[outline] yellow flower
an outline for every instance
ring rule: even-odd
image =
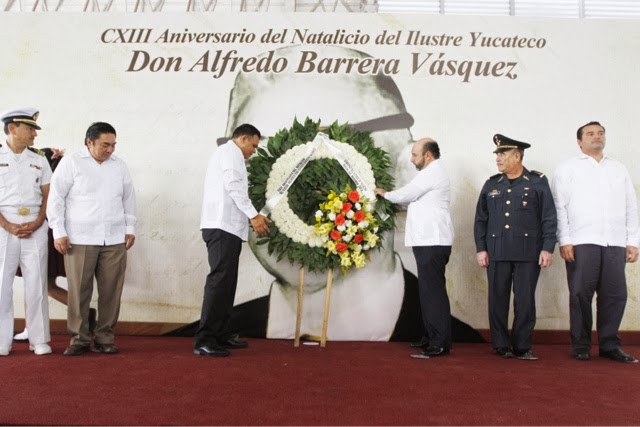
[[[354,253],[352,256],[356,268],[363,268],[365,265],[365,256],[363,253],[357,254]]]
[[[350,267],[352,264],[351,258],[349,257],[347,252],[344,252],[342,253],[347,255],[345,256],[344,257],[341,253],[341,266],[344,267]]]
[[[369,245],[370,246],[374,248],[379,240],[379,237],[376,235],[370,232],[367,232],[365,235],[365,239]]]

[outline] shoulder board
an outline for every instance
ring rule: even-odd
[[[499,174],[496,174],[490,177],[489,180],[498,178],[499,177],[503,174],[501,173],[497,173]]]
[[[42,150],[36,149],[32,147],[27,147],[28,150],[33,152],[41,156],[45,156],[45,154]]]
[[[545,176],[545,174],[541,172],[533,170],[531,170],[531,173],[538,176],[539,178],[540,176],[540,178]]]

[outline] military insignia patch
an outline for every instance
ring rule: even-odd
[[[501,192],[500,191],[496,189],[492,189],[489,193],[488,196],[490,197],[494,197],[501,194]]]

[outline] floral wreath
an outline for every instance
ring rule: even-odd
[[[388,171],[391,166],[390,155],[376,145],[368,132],[360,132],[334,122],[330,127],[321,129],[319,123],[307,118],[303,125],[295,119],[291,129],[282,129],[267,142],[267,150],[260,148],[248,163],[249,183],[249,195],[255,207],[261,209],[278,194],[278,190],[299,162],[309,154],[310,145],[319,132],[324,132],[330,140],[331,145],[337,147],[348,161],[353,170],[362,180],[360,184],[366,188],[370,194],[372,220],[376,225],[376,233],[381,234],[395,227],[395,207],[385,199],[374,200],[373,191],[374,187],[393,188],[393,178]],[[296,263],[313,271],[322,271],[342,267],[346,274],[344,255],[327,250],[327,237],[317,232],[316,219],[319,208],[326,203],[330,194],[336,197],[347,189],[356,188],[356,184],[325,144],[320,144],[310,157],[308,162],[288,189],[270,210],[272,222],[269,235],[257,239],[257,245],[266,245],[269,255],[276,254],[278,262],[286,257],[292,264]],[[372,249],[379,249],[382,237]]]

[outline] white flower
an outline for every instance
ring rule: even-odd
[[[320,218],[324,216],[323,212],[321,210],[317,210],[315,214],[315,217],[320,217]]]
[[[334,213],[330,213],[329,212],[328,217],[330,221],[335,221],[336,217],[336,214]]]
[[[370,249],[370,246],[368,245],[364,245],[363,247],[363,251],[364,249],[365,251]]]
[[[346,230],[346,228],[344,224],[337,227],[337,229],[338,231],[342,232]]]
[[[368,221],[364,220],[362,221],[358,224],[358,228],[364,229],[369,226],[369,225]]]
[[[353,236],[352,236],[348,234],[347,234],[342,237],[343,241],[348,243],[349,242],[352,240]]]
[[[377,233],[379,228],[379,227],[376,226],[375,228],[374,226],[373,233]]]
[[[355,206],[356,210],[360,210],[362,209],[362,205],[358,202],[354,204],[356,205]]]
[[[352,227],[350,226],[354,223],[350,220],[346,220],[348,221],[345,221],[345,225],[348,227]]]
[[[346,215],[346,217],[350,219],[353,218],[354,214],[353,210],[349,210]]]

